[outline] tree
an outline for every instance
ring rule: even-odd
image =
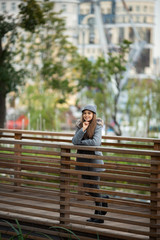
[[[87,98],[92,99],[98,107],[99,113],[104,119],[106,126],[112,128],[116,135],[120,135],[122,134],[118,117],[119,112],[121,112],[121,108],[119,100],[121,95],[124,90],[126,83],[122,86],[123,79],[123,75],[126,70],[126,56],[129,50],[130,42],[124,39],[124,42],[119,46],[118,51],[109,53],[109,58],[107,63],[103,57],[99,57],[95,62],[90,62],[87,58],[83,58],[79,61],[77,65],[77,70],[79,67],[78,86],[78,90],[82,90],[82,89],[86,88],[86,93]]]
[[[41,85],[43,91],[49,88],[57,89],[59,92],[59,98],[57,101],[62,103],[67,99],[66,93],[71,92],[72,88],[69,79],[70,75],[69,71],[70,60],[76,51],[67,40],[67,36],[64,35],[65,27],[65,21],[58,15],[60,14],[53,11],[54,4],[46,0],[39,4],[34,0],[24,0],[20,5],[20,13],[15,21],[10,19],[6,20],[3,15],[0,27],[1,37],[0,39],[1,43],[0,56],[1,67],[0,71],[1,78],[0,83],[3,83],[0,96],[1,100],[0,111],[1,120],[0,127],[4,127],[5,111],[5,102],[6,94],[17,89],[17,87],[24,84],[29,78],[33,80],[39,78],[42,84]],[[2,44],[3,40],[7,37],[8,42],[6,42],[5,47]],[[15,58],[19,57],[19,63]]]
[[[13,19],[9,17],[0,16],[0,87],[0,127],[3,128],[4,126],[6,111],[6,106],[5,101],[7,93],[11,91],[16,91],[17,89],[17,85],[18,85],[22,84],[23,80],[22,76],[24,72],[21,68],[21,70],[17,70],[15,66],[13,61],[14,55],[14,51],[12,50],[15,43],[15,39],[17,34],[16,26],[17,26]]]
[[[129,117],[129,122],[130,126],[134,126],[140,122],[141,122],[141,130],[143,130],[144,134],[148,136],[149,136],[151,125],[151,121],[153,120],[158,123],[160,119],[159,117],[159,113],[160,107],[159,109],[160,93],[160,80],[158,79],[131,79],[128,83],[128,97],[127,106]],[[135,128],[138,129],[138,126]]]
[[[26,35],[21,34],[21,39],[19,43],[18,50],[21,54],[20,63],[26,66],[26,67],[30,73],[29,77],[31,81],[28,82],[26,87],[21,95],[21,102],[27,106],[27,110],[30,114],[31,126],[35,129],[39,115],[43,117],[47,129],[57,129],[58,118],[60,119],[59,113],[63,111],[67,100],[73,93],[73,89],[74,85],[72,73],[74,58],[77,57],[77,49],[67,40],[67,36],[65,34],[65,20],[59,16],[60,12],[54,12],[54,4],[48,1],[44,1],[41,5],[45,21],[45,23],[36,27],[35,31]]]
[[[45,91],[41,91],[41,89],[40,82],[37,81],[33,83],[35,84],[28,84],[22,92],[20,100],[23,105],[23,106],[27,106],[27,109],[29,121],[29,129],[40,130],[56,130],[60,129],[60,123],[65,122],[64,116],[62,120],[62,117],[60,122],[60,117],[63,116],[63,109],[61,106],[61,109],[57,108],[57,100],[59,99],[59,95],[57,91],[53,91],[52,89],[46,89]]]
[[[28,26],[35,26],[42,23],[41,19],[44,17],[40,14],[41,10],[35,0],[24,0],[25,7],[31,9],[34,5],[34,16],[30,14],[30,12],[25,10],[25,8],[22,8],[23,11],[20,14],[19,19],[16,19],[6,14],[0,16],[0,87],[1,85],[0,92],[0,127],[3,128],[4,126],[6,111],[6,96],[9,92],[13,91],[17,91],[17,87],[24,84],[24,76],[27,72],[22,68],[18,68],[15,61],[16,53],[16,46],[18,37],[18,33],[19,27],[23,27],[25,30],[30,31],[31,29],[28,28]],[[38,17],[36,16],[38,11]],[[32,28],[32,33],[34,29]]]
[[[77,50],[67,39],[68,37],[64,34],[65,30],[65,20],[59,16],[60,12],[54,12],[54,2],[44,1],[41,5],[45,21],[45,23],[36,28],[35,32],[27,35],[28,36],[21,35],[21,39],[19,47],[19,52],[22,52],[21,59],[20,61],[27,67],[30,72],[30,79],[38,79],[41,83],[41,90],[44,91],[50,88],[57,91],[59,94],[59,100],[56,100],[60,103],[64,103],[66,100],[69,93],[73,90],[72,81],[72,65],[73,59],[77,54]],[[20,51],[25,48],[25,52]],[[27,43],[27,48],[24,47]]]

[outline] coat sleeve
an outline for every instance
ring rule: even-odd
[[[83,132],[82,128],[77,130],[72,140],[72,143],[75,145],[79,145],[94,146],[100,146],[101,144],[102,131],[102,127],[101,125],[97,125],[95,131],[94,135],[92,139],[88,139],[82,140],[83,136],[84,136],[85,132]]]
[[[75,145],[81,145],[81,142],[83,137],[85,133],[86,132],[83,132],[82,128],[80,129],[78,128],[75,133],[75,134],[72,139],[72,143]]]

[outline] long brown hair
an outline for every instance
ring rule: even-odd
[[[97,114],[93,113],[93,117],[89,125],[85,134],[84,135],[85,140],[87,138],[92,139],[94,134],[94,133],[97,123],[96,115]],[[83,122],[85,121],[83,117],[83,112],[82,115],[82,119],[80,125],[81,128],[83,126]]]

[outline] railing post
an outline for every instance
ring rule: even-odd
[[[159,233],[158,232],[158,224],[160,224],[160,210],[157,209],[160,208],[160,156],[151,156],[151,160],[155,161],[156,159],[157,163],[158,164],[152,164],[151,162],[151,178],[153,178],[157,180],[155,183],[151,183],[151,210],[150,214],[151,214],[150,224],[155,225],[155,227],[153,226],[150,227],[150,233],[154,233],[155,235],[156,236],[150,236],[150,240],[156,240],[158,239],[156,235]],[[159,151],[160,151],[160,142],[155,142],[154,145],[154,150]],[[152,189],[156,189],[158,191],[152,191]],[[153,172],[156,170],[156,173]],[[153,215],[153,219],[152,217]]]
[[[21,156],[21,151],[18,150],[21,150],[21,144],[15,144],[15,148],[14,146],[15,150],[15,156],[19,156],[17,157]],[[15,140],[21,140],[22,138],[22,134],[20,133],[15,133]],[[21,164],[21,160],[19,157],[17,160],[16,158],[14,162],[17,164]],[[20,166],[16,166],[18,167],[15,167],[15,171],[21,171],[21,167]],[[18,174],[14,174],[15,179],[16,178],[20,178],[20,175]],[[14,183],[15,186],[19,186],[22,184],[18,183]]]
[[[61,148],[61,158],[60,175],[60,224],[69,224],[69,221],[66,220],[70,218],[69,209],[70,211],[70,197],[69,195],[70,191],[68,187],[69,187],[69,179],[67,180],[63,179],[65,178],[69,178],[70,176],[70,174],[68,173],[66,173],[62,170],[69,169],[70,169],[70,165],[64,163],[65,160],[68,161],[70,160],[70,157],[63,156],[63,153],[70,153],[70,149]]]

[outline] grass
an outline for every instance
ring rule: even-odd
[[[22,232],[21,226],[20,225],[17,219],[15,221],[17,225],[17,227],[13,227],[15,226],[9,222],[5,220],[2,221],[6,222],[9,225],[16,234],[17,235],[13,236],[7,240],[15,240],[13,239],[20,240],[27,240],[27,237],[32,234],[34,233],[34,234],[36,233],[40,235],[45,237],[45,238],[50,240],[54,240],[54,238],[52,238],[46,234],[42,233],[34,232],[30,232],[24,235]],[[72,239],[72,236],[76,237],[77,240],[81,240],[80,239],[75,233],[68,229],[61,227],[56,226],[52,227],[49,227],[53,229],[58,229],[66,231],[70,234],[70,237],[67,239],[70,240]],[[2,236],[0,232],[0,240],[2,240]]]

